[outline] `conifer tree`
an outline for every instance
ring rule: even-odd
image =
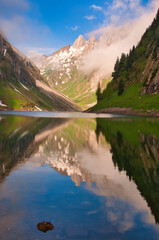
[[[97,98],[97,102],[100,102],[98,101],[102,100],[102,96],[100,83],[99,81],[96,93]]]
[[[122,93],[124,92],[124,85],[122,80],[120,80],[118,87],[118,94],[119,96],[123,94]]]

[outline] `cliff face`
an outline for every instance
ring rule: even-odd
[[[11,76],[8,75],[14,75],[17,79],[19,81],[22,83],[26,83],[26,82],[31,85],[35,85],[35,78],[41,79],[40,75],[38,71],[37,67],[33,66],[33,64],[25,56],[21,54],[21,57],[18,53],[18,49],[17,52],[13,50],[13,48],[7,40],[0,35],[0,60],[1,64],[0,69],[0,77],[3,79],[7,79]]]
[[[147,46],[146,57],[148,54],[148,60],[147,58],[146,66],[143,72],[141,79],[143,86],[141,93],[144,94],[146,93],[151,94],[155,94],[159,92],[159,10],[157,14],[157,15],[153,22],[151,26],[144,35],[142,39],[140,44],[144,44],[144,41]]]
[[[48,85],[41,76],[40,72],[36,66],[24,55],[18,50],[9,43],[3,34],[0,34],[0,109],[3,110],[63,110],[63,111],[67,110],[74,111],[78,109],[70,100],[63,96],[58,92],[53,89],[50,89]]]

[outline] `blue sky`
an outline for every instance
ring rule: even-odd
[[[43,0],[0,0],[0,27],[6,35],[9,41],[25,53],[29,49],[35,50],[39,52],[50,53],[55,50],[68,44],[72,44],[79,35],[81,34],[88,38],[88,33],[96,30],[111,24],[122,24],[122,21],[128,21],[133,18],[137,18],[141,13],[147,9],[152,1],[148,0],[112,0],[114,1],[106,0]],[[130,7],[134,3],[134,8]]]

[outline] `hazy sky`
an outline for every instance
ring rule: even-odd
[[[59,48],[69,44],[72,44],[79,35],[80,34],[84,35],[87,38],[92,31],[94,33],[99,30],[110,25],[120,25],[139,17],[143,9],[147,9],[152,1],[150,0],[76,0],[4,0],[0,0],[0,29],[2,29],[10,42],[22,51],[26,53],[30,51],[36,51],[48,54]]]

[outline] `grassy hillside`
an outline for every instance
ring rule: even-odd
[[[56,104],[54,104],[52,100],[44,94],[38,89],[34,86],[28,86],[26,83],[25,85],[27,89],[25,89],[15,78],[10,81],[0,79],[0,99],[5,106],[0,106],[0,109],[3,110],[7,108],[7,110],[38,110],[36,106],[41,109],[44,110],[52,110],[57,108]]]
[[[88,77],[74,67],[73,67],[71,71],[70,78],[69,80],[68,77],[64,72],[63,76],[59,78],[58,73],[59,72],[47,69],[45,75],[46,78],[51,79],[55,79],[58,83],[58,85],[54,87],[63,94],[69,98],[77,104],[80,108],[84,110],[96,104],[96,97],[95,90],[91,90],[91,87],[89,81],[89,77]],[[102,89],[104,89],[109,81],[110,81],[110,77],[109,79],[105,79],[103,80],[101,85]],[[52,80],[48,80],[49,84],[52,85]]]
[[[96,102],[95,92],[90,90],[90,85],[86,76],[76,70],[74,70],[71,75],[71,80],[63,84],[59,84],[57,88],[58,90],[71,99],[81,107],[84,108],[88,107],[86,106],[93,103],[94,105]]]
[[[83,74],[84,73],[77,71],[79,70],[74,70],[71,76],[71,80],[64,84],[59,85],[57,88],[58,90],[71,99],[76,103],[83,109],[87,109],[88,107],[92,106],[97,103],[96,95],[96,91],[91,89],[88,77]],[[104,79],[101,84],[101,88],[104,89],[110,80],[110,78],[106,79]]]
[[[133,47],[128,55],[122,54],[121,58],[117,59],[112,76],[113,78],[101,95],[101,100],[91,110],[97,111],[105,108],[120,107],[128,107],[134,109],[140,109],[144,111],[149,110],[159,110],[159,46],[159,11],[156,17],[150,27],[146,31],[137,47]]]
[[[159,111],[159,94],[151,95],[147,94],[141,95],[141,90],[142,86],[141,83],[137,83],[137,82],[127,88],[127,90],[120,96],[119,96],[117,91],[115,91],[108,97],[106,97],[99,102],[98,104],[91,108],[91,110],[96,111],[98,111],[107,108],[119,107],[120,108],[131,108],[135,110],[143,110],[141,111],[146,112],[149,110]]]

